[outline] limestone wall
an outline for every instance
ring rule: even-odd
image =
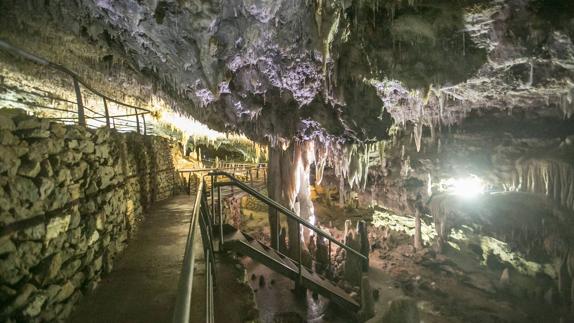
[[[175,177],[170,142],[163,138],[120,133],[104,128],[91,130],[76,126],[68,126],[28,116],[17,110],[0,109],[0,322],[53,321],[66,318],[81,295],[95,288],[102,275],[112,270],[114,258],[126,245],[146,207],[173,194]]]

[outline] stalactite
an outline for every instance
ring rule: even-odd
[[[315,142],[315,180],[316,184],[321,184],[323,178],[323,174],[324,168],[327,162],[328,152],[328,143]]]
[[[516,177],[512,181],[518,183],[516,187],[517,190],[547,195],[564,207],[574,210],[574,167],[569,163],[557,160],[525,159],[519,159],[516,163]]]
[[[574,114],[574,86],[559,97],[559,106],[563,114],[564,119],[570,119]]]
[[[410,156],[406,156],[408,157],[405,159],[403,159],[403,161],[401,165],[401,176],[406,178],[409,174],[411,169],[410,162]]]
[[[380,167],[385,167],[386,165],[386,158],[385,153],[386,145],[386,141],[380,141],[378,144],[379,160],[380,158],[379,163]]]

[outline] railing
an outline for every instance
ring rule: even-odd
[[[266,184],[267,178],[267,163],[251,164],[241,164],[224,162],[226,163],[220,163],[219,167],[205,168],[181,169],[178,170],[180,177],[184,182],[184,184],[187,188],[188,195],[191,191],[191,180],[193,174],[197,174],[208,173],[214,171],[225,171],[231,174],[235,177],[239,176],[244,178],[246,182],[249,182],[252,186],[257,181],[261,181]]]
[[[185,250],[182,270],[180,278],[176,302],[173,319],[173,323],[189,323],[191,318],[191,307],[196,253],[195,255],[194,244],[198,220],[201,233],[205,262],[205,322],[214,322],[214,298],[215,276],[215,259],[213,249],[212,225],[206,198],[205,185],[201,180],[198,186]]]
[[[146,120],[146,115],[151,114],[149,110],[121,102],[107,96],[96,90],[82,80],[80,76],[65,67],[51,62],[13,46],[0,39],[0,49],[14,56],[28,60],[42,66],[47,67],[71,77],[75,95],[75,101],[62,98],[52,93],[39,89],[27,90],[13,86],[0,85],[0,93],[5,92],[7,94],[0,96],[0,101],[11,102],[14,106],[23,105],[33,112],[50,112],[50,116],[46,118],[69,124],[77,124],[88,127],[95,128],[103,126],[116,129],[121,132],[135,131],[145,135],[154,132],[151,126]],[[100,106],[88,106],[82,91],[87,91],[101,100]],[[22,97],[34,98],[34,100],[23,100]],[[10,98],[12,96],[20,96],[19,100]]]
[[[297,264],[298,269],[299,281],[302,279],[302,249],[300,245],[301,241],[301,226],[305,227],[316,234],[317,239],[327,239],[328,243],[328,267],[331,268],[331,260],[332,244],[344,249],[348,255],[352,255],[361,259],[364,271],[368,269],[368,250],[362,250],[363,254],[339,241],[326,232],[299,216],[289,209],[270,198],[264,195],[242,182],[232,175],[228,173],[220,171],[214,171],[204,176],[204,182],[206,182],[206,177],[209,177],[211,181],[210,193],[211,203],[211,214],[215,217],[216,213],[219,227],[219,233],[220,249],[223,241],[223,218],[221,202],[221,187],[230,186],[234,186],[244,191],[278,212],[275,218],[277,231],[276,235],[270,239],[276,239],[275,244],[268,246],[281,254],[279,236],[280,220],[280,213],[284,214],[288,219],[296,221],[297,225],[297,246],[298,252],[297,259],[293,259],[292,257],[286,256]],[[224,182],[219,182],[217,178],[222,176],[228,179]],[[215,200],[216,193],[218,197],[218,206],[216,209]]]
[[[198,224],[201,231],[203,250],[205,258],[205,272],[206,278],[205,287],[206,291],[205,304],[205,322],[214,322],[214,295],[215,281],[214,231],[218,230],[219,240],[219,250],[222,250],[223,236],[223,218],[221,200],[221,188],[225,186],[235,186],[242,190],[274,209],[278,211],[277,224],[279,224],[279,217],[280,213],[297,222],[298,243],[301,242],[301,225],[312,231],[318,236],[329,241],[328,251],[330,268],[332,244],[344,249],[350,255],[358,257],[368,268],[368,256],[354,249],[335,239],[329,234],[306,220],[299,217],[292,211],[247,185],[229,173],[219,170],[209,172],[199,181],[185,252],[173,320],[174,323],[189,323],[191,318],[191,306],[196,254],[194,248],[194,241]],[[290,259],[298,266],[299,281],[302,281],[302,269],[303,265],[300,244],[299,246],[299,254],[297,259],[282,254]],[[211,203],[208,202],[207,183],[211,183],[209,190]],[[222,176],[228,179],[224,182],[218,182],[217,178]],[[215,192],[217,188],[217,201],[219,205],[216,209]],[[272,248],[278,253],[281,254],[280,248]],[[214,226],[215,219],[217,222]]]

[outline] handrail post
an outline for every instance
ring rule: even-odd
[[[328,277],[332,277],[331,272],[332,268],[331,261],[331,254],[332,250],[331,248],[332,244],[330,239],[328,239],[329,243],[328,241]]]
[[[76,97],[77,102],[78,114],[78,121],[79,125],[84,126],[86,126],[86,122],[85,117],[83,104],[82,100],[82,96],[81,92],[80,85],[77,79],[74,76],[73,80]]]
[[[280,251],[280,235],[281,230],[280,221],[281,212],[279,210],[275,210],[276,214],[275,219],[275,225],[277,229],[276,236],[275,235],[277,250]]]
[[[363,260],[362,265],[362,271],[366,273],[367,271],[368,273],[369,265],[369,251],[370,247],[368,242],[367,227],[365,220],[361,220],[358,224],[358,232],[361,240],[360,241],[360,248],[361,254],[365,256],[367,258]]]
[[[210,256],[209,252],[205,252],[205,259],[206,265],[205,263],[206,271],[205,275],[206,301],[206,315],[209,321],[210,313],[210,306],[211,308],[210,299],[210,283],[211,269]]]
[[[107,127],[110,128],[110,123],[109,112],[106,98],[104,97],[102,97],[104,105],[105,112],[106,124]]]
[[[145,118],[145,114],[142,114],[143,128],[144,136],[148,135],[147,134],[147,130]]]
[[[296,245],[298,246],[298,269],[299,273],[298,274],[298,285],[302,287],[302,252],[301,237],[301,233],[300,224],[298,221],[297,226],[297,240],[298,240]]]
[[[218,209],[219,217],[219,223],[220,241],[219,251],[223,250],[223,213],[221,195],[221,187],[218,186],[218,205],[219,211]]]
[[[190,171],[188,174],[188,194],[191,195],[191,178],[192,174]]]
[[[137,130],[138,134],[140,134],[140,125],[138,113],[137,109],[134,109],[136,118]]]
[[[215,219],[215,211],[214,194],[215,190],[214,192],[215,183],[217,179],[217,176],[213,176],[212,174],[211,179],[211,185],[210,189],[211,201],[211,207],[212,211],[211,213],[212,219]]]

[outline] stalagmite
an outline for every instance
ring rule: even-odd
[[[413,128],[413,133],[415,141],[416,148],[417,152],[420,152],[422,136],[422,122],[418,121],[420,122],[416,122]]]

